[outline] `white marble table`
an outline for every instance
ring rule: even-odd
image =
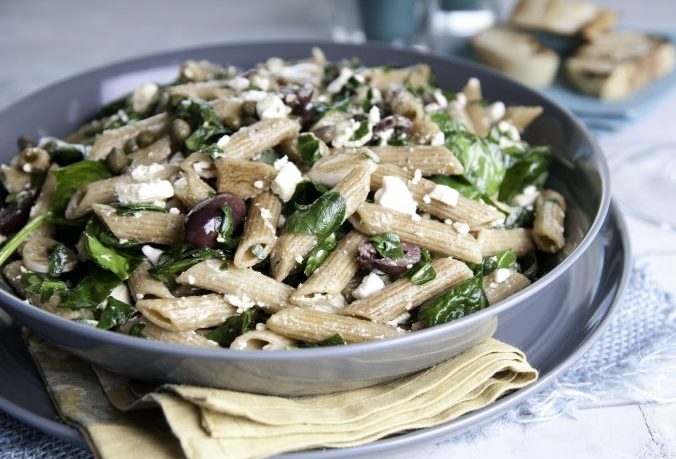
[[[330,0],[251,0],[244,2],[213,0],[200,1],[198,8],[179,8],[189,2],[175,0],[157,1],[118,0],[114,2],[83,0],[0,0],[0,108],[46,84],[87,69],[114,61],[155,51],[230,41],[272,38],[326,38],[330,36],[332,4]],[[508,426],[489,436],[471,443],[451,444],[447,441],[427,444],[381,457],[426,457],[433,458],[460,457],[513,459],[528,457],[569,458],[663,458],[676,457],[676,405],[625,405],[584,409],[578,419],[563,418],[527,426]],[[635,147],[676,141],[676,92],[672,92],[652,114],[619,133],[603,137],[600,142],[611,160]],[[599,0],[598,2],[623,10],[625,25],[655,29],[675,27],[676,0]],[[640,257],[667,248],[676,252],[676,232],[667,232],[627,217],[634,256]],[[673,257],[651,258],[664,289],[676,290],[676,273]]]

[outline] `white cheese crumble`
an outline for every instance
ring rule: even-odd
[[[256,205],[259,209],[261,217],[263,220],[265,225],[273,234],[275,233],[275,229],[271,222],[273,216],[270,210],[261,206],[259,205],[261,204],[256,204]]]
[[[297,263],[301,264],[303,261],[303,257],[300,255],[296,255],[294,258]]]
[[[523,207],[531,205],[536,201],[540,193],[535,186],[529,185],[524,188],[521,193],[517,194],[513,199],[513,203],[518,206],[522,206]]]
[[[435,89],[432,94],[436,103],[442,108],[446,108],[448,105],[448,101],[441,90],[439,89]]]
[[[254,180],[253,186],[258,189],[262,189],[264,185],[264,182],[261,180],[256,180],[255,182]]]
[[[275,72],[280,78],[289,83],[294,83],[300,85],[310,84],[314,86],[320,86],[324,71],[323,67],[313,62],[304,62],[293,65],[284,67],[282,69]]]
[[[333,146],[337,148],[344,147],[354,148],[362,146],[371,140],[373,133],[370,125],[366,133],[362,137],[353,139],[354,134],[361,128],[361,123],[353,119],[346,120],[336,123],[334,134],[331,142]]]
[[[285,202],[290,200],[297,186],[302,180],[302,175],[300,171],[293,162],[288,162],[288,158],[286,162],[278,169],[278,173],[271,185],[271,190]],[[282,160],[276,160],[274,166],[277,170],[277,162]]]
[[[416,215],[417,204],[405,183],[401,178],[394,176],[384,176],[382,186],[375,194],[375,202],[384,207],[397,211],[411,215]]]
[[[273,167],[278,171],[280,171],[289,161],[288,156],[284,156],[278,159],[273,162]]]
[[[165,252],[161,250],[153,247],[149,245],[144,245],[141,249],[143,254],[153,265],[157,265],[160,256]]]
[[[154,83],[146,83],[137,87],[132,94],[132,108],[136,113],[145,114],[152,108],[152,106],[159,96],[159,86]]]
[[[438,131],[432,138],[430,142],[430,145],[435,146],[441,146],[445,145],[445,135],[442,131]]]
[[[256,109],[258,116],[262,119],[283,118],[289,115],[291,111],[290,107],[286,106],[279,96],[272,94],[267,95],[257,102]]]
[[[346,67],[345,67],[340,70],[338,77],[331,82],[327,87],[327,92],[332,93],[338,93],[343,87],[347,82],[353,74],[352,70]]]
[[[174,196],[174,190],[171,183],[167,180],[160,180],[151,182],[143,183],[119,184],[114,187],[114,191],[120,203],[128,204],[143,202],[148,202],[163,201]]]
[[[254,306],[255,306],[255,302],[249,298],[246,294],[242,294],[241,297],[233,294],[224,295],[224,299],[233,306],[237,307],[237,313],[240,314]]]
[[[416,185],[419,183],[422,178],[422,173],[420,169],[415,169],[413,179],[411,180],[411,184]]]
[[[181,213],[179,209],[175,207],[171,207],[169,210],[169,213],[176,215],[179,215]]]
[[[129,304],[133,303],[132,302],[130,294],[126,284],[123,283],[113,288],[109,296],[113,297],[119,301]]]
[[[365,276],[362,280],[360,284],[351,294],[356,298],[361,299],[366,298],[373,295],[383,289],[385,285],[382,279],[378,275],[372,272]]]
[[[431,202],[431,198],[429,194],[425,194],[422,199],[425,204],[430,204]]]
[[[212,167],[212,163],[209,161],[203,160],[199,160],[201,161],[196,161],[192,166],[193,168],[198,174],[210,169]]]
[[[246,78],[241,76],[236,76],[228,81],[227,80],[226,85],[237,92],[241,92],[247,89],[250,85],[250,81]]]
[[[452,225],[458,233],[462,235],[466,235],[470,232],[470,228],[468,224],[464,222],[453,222]]]
[[[257,102],[261,100],[267,96],[269,94],[265,91],[257,90],[250,90],[242,93],[241,93],[239,97],[245,101],[248,101]]]
[[[510,270],[505,268],[499,268],[495,273],[495,280],[497,283],[501,283],[507,280],[510,276]]]
[[[148,165],[139,165],[133,168],[130,173],[132,179],[137,182],[147,182],[155,180],[161,179],[165,172],[166,166],[157,163],[153,163]]]
[[[222,135],[224,136],[220,137],[216,144],[218,148],[224,151],[229,142],[230,142],[231,138],[229,135]]]
[[[32,171],[32,166],[30,163],[26,163],[22,166],[22,170],[26,173],[31,173]]]
[[[381,117],[379,108],[375,105],[374,104],[369,111],[368,116],[368,124],[372,126],[380,122]]]
[[[504,117],[506,112],[506,108],[504,102],[499,101],[492,104],[487,107],[486,112],[492,124],[499,121]]]
[[[453,188],[445,185],[436,184],[432,191],[429,194],[430,198],[432,199],[454,207],[457,205],[459,197],[459,192]]]

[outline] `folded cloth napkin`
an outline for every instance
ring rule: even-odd
[[[62,418],[80,429],[99,458],[141,457],[148,459],[176,457],[199,458],[258,458],[289,451],[326,447],[338,448],[360,445],[403,431],[437,425],[486,406],[505,394],[534,382],[539,374],[528,363],[523,353],[510,345],[491,339],[447,361],[421,372],[376,386],[327,395],[288,398],[182,385],[145,386],[97,368],[33,336],[28,336],[28,345]]]

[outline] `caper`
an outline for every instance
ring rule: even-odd
[[[114,174],[120,174],[124,171],[127,166],[127,157],[125,153],[119,148],[115,147],[111,151],[106,158],[106,165],[110,172]]]
[[[132,138],[128,140],[124,144],[123,148],[124,152],[128,154],[133,152],[137,150],[138,149],[138,145],[136,139],[137,138]]]
[[[257,115],[256,106],[256,102],[252,101],[244,101],[241,106],[241,109],[242,117],[256,117]]]
[[[184,142],[186,138],[190,136],[191,132],[190,125],[185,121],[181,119],[174,119],[171,125],[170,134],[172,139],[176,144],[180,144]]]
[[[240,118],[232,116],[228,116],[223,119],[223,123],[225,127],[234,131],[238,130],[241,126]]]
[[[26,135],[22,135],[17,139],[17,143],[20,151],[21,150],[35,146],[35,140],[31,137]]]
[[[136,142],[140,148],[143,148],[151,144],[155,141],[155,136],[152,132],[147,130],[143,130],[138,134],[136,138]]]

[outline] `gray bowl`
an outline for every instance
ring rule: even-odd
[[[545,112],[529,129],[525,136],[529,142],[552,145],[553,163],[549,186],[561,192],[568,200],[567,229],[568,245],[554,268],[530,287],[502,302],[458,321],[385,341],[326,348],[302,349],[284,352],[243,351],[205,349],[145,340],[100,330],[66,320],[32,306],[17,298],[5,283],[0,290],[0,304],[15,320],[51,342],[87,360],[124,375],[144,380],[202,385],[252,392],[283,395],[316,394],[367,386],[415,372],[445,360],[492,335],[501,321],[526,308],[536,308],[543,302],[559,302],[565,296],[568,311],[586,307],[596,285],[594,263],[600,263],[597,257],[583,255],[595,239],[606,217],[610,201],[608,171],[599,147],[587,131],[570,113],[542,95],[483,67],[456,59],[375,45],[360,46],[318,43],[331,60],[358,56],[365,64],[399,66],[425,62],[431,66],[441,87],[460,89],[470,76],[480,78],[486,99],[504,101],[506,105],[542,105]],[[270,57],[301,58],[308,56],[316,42],[273,42],[216,46],[165,53],[127,61],[85,73],[50,86],[0,111],[0,162],[8,162],[16,151],[15,140],[20,134],[64,136],[96,112],[97,107],[149,80],[167,81],[175,75],[179,63],[186,58],[211,60],[247,68]]]

